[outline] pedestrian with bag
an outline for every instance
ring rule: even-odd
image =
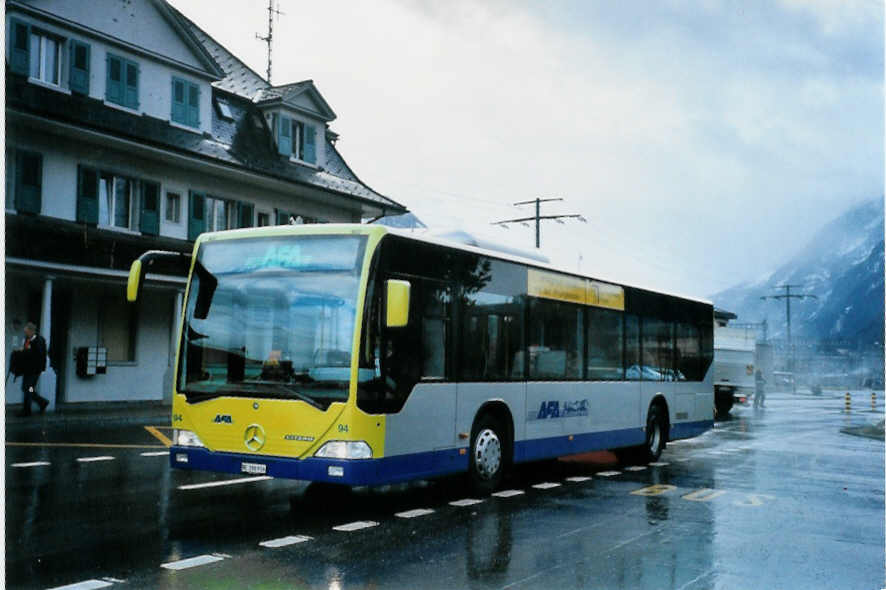
[[[18,416],[31,416],[31,402],[37,403],[42,414],[50,402],[36,392],[40,374],[46,369],[47,347],[45,339],[37,333],[37,326],[32,322],[27,322],[24,328],[25,339],[22,348],[14,358],[14,374],[22,376],[23,408]]]

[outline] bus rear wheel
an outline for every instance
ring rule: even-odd
[[[647,418],[647,425],[645,431],[645,442],[641,445],[616,450],[616,455],[621,463],[640,464],[644,465],[658,460],[666,445],[666,434],[667,430],[666,411],[661,404],[657,403],[651,406]]]
[[[507,441],[504,437],[505,430],[495,417],[488,415],[484,415],[476,422],[472,431],[470,450],[469,475],[472,489],[482,495],[487,495],[495,490],[500,484],[503,477],[506,461]]]

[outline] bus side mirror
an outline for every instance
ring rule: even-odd
[[[141,290],[145,273],[140,259],[136,259],[132,264],[130,270],[127,285],[127,302],[136,302]]]
[[[386,327],[391,328],[404,327],[408,324],[411,286],[408,281],[398,280],[386,280]]]

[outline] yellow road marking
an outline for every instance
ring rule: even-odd
[[[83,448],[121,448],[144,449],[149,449],[164,448],[159,445],[143,445],[121,444],[80,443],[68,443],[46,442],[10,442],[6,441],[6,446],[35,447],[60,447]]]
[[[165,447],[172,447],[172,441],[157,429],[161,427],[148,426],[143,427],[151,434],[161,442],[162,442]]]

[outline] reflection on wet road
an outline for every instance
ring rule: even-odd
[[[844,425],[881,421],[883,412],[844,415],[842,398],[772,394],[765,412],[743,407],[703,437],[670,445],[658,463],[642,467],[586,462],[564,462],[519,468],[494,497],[471,498],[457,479],[351,491],[282,480],[170,471],[162,445],[138,427],[65,434],[77,443],[98,437],[124,447],[6,446],[6,579],[9,587],[144,588],[665,588],[685,590],[707,588],[878,588],[884,585],[884,441],[841,434]]]

